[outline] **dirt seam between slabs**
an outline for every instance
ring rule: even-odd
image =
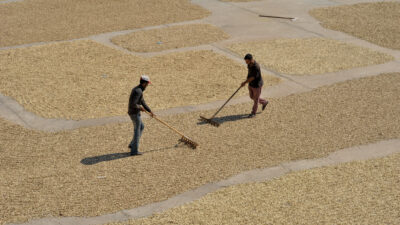
[[[302,160],[289,162],[283,162],[276,166],[262,169],[256,169],[240,173],[224,180],[213,183],[209,183],[192,190],[179,194],[164,201],[154,203],[127,210],[123,210],[112,214],[108,214],[100,216],[83,218],[79,217],[47,218],[33,220],[22,224],[27,225],[48,225],[52,224],[69,225],[85,225],[102,224],[110,222],[121,221],[150,216],[156,213],[159,213],[169,209],[177,207],[199,199],[207,194],[229,186],[247,183],[268,181],[282,176],[290,172],[301,171],[321,167],[337,165],[343,163],[379,158],[400,152],[400,139],[392,139],[371,144],[351,147],[334,152],[322,158]]]

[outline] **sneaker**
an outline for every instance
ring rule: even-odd
[[[130,155],[133,156],[139,156],[143,154],[144,153],[139,152],[133,153],[131,151]]]
[[[268,100],[265,105],[262,106],[262,110],[263,112],[266,108],[269,102]]]
[[[248,115],[247,118],[251,118],[255,117],[255,114],[252,113]]]

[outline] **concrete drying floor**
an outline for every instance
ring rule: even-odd
[[[389,56],[391,61],[383,60],[377,65],[365,64],[315,75],[305,73],[301,76],[291,75],[262,63],[263,76],[270,75],[282,82],[264,88],[263,95],[272,99],[267,111],[252,120],[236,120],[249,112],[250,102],[248,96],[236,97],[220,116],[225,123],[219,128],[196,124],[199,115],[211,115],[231,92],[223,89],[219,98],[212,98],[201,101],[167,106],[156,113],[200,143],[199,150],[193,151],[175,144],[178,138],[153,120],[146,120],[146,131],[143,138],[143,151],[148,152],[141,158],[124,157],[131,134],[131,125],[127,116],[116,116],[108,110],[126,110],[120,106],[115,109],[100,110],[96,118],[83,114],[82,110],[74,112],[71,102],[59,109],[64,115],[57,119],[49,119],[56,116],[44,115],[52,106],[42,99],[34,106],[44,110],[41,115],[2,90],[0,95],[1,139],[1,177],[1,210],[0,224],[19,221],[29,224],[101,224],[142,217],[190,202],[219,188],[250,181],[264,181],[271,177],[276,177],[293,170],[303,169],[389,155],[399,151],[399,92],[400,52],[393,47],[383,47],[344,33],[324,28],[308,11],[322,7],[334,7],[364,2],[360,0],[313,1],[309,0],[267,0],[235,3],[215,0],[192,0],[193,6],[187,1],[171,0],[172,5],[163,5],[146,15],[146,10],[139,10],[135,16],[161,14],[160,20],[147,20],[134,27],[124,14],[118,15],[121,20],[106,20],[114,12],[106,7],[81,17],[68,17],[53,24],[38,22],[45,15],[34,16],[39,11],[54,6],[36,7],[47,2],[29,0],[0,2],[0,11],[11,12],[7,9],[25,8],[30,22],[45,25],[42,33],[25,23],[18,27],[10,20],[1,20],[8,35],[2,35],[0,53],[7,59],[8,52],[27,52],[29,47],[49,48],[53,45],[68,46],[75,43],[92,42],[111,48],[122,57],[109,59],[111,71],[125,55],[147,60],[165,58],[172,54],[170,62],[159,67],[160,71],[180,70],[184,64],[174,62],[178,55],[201,57],[197,52],[206,52],[211,60],[209,68],[215,63],[222,66],[228,61],[239,68],[229,81],[232,85],[246,77],[242,54],[231,51],[228,46],[256,41],[321,38],[334,40],[378,53],[370,56],[373,62],[377,55]],[[135,52],[114,44],[111,40],[118,36],[142,31],[190,24],[211,24],[229,35],[229,39],[199,45],[193,44],[180,48],[145,53]],[[37,76],[27,82],[21,99],[26,99],[38,89],[56,88],[49,77]],[[4,60],[0,72],[4,77],[17,75],[30,65],[8,66],[16,62]],[[58,63],[35,62],[43,68],[27,69],[38,73],[46,67],[57,73]],[[296,17],[296,20],[261,18],[258,14]],[[83,26],[69,26],[87,22],[88,17],[96,30],[87,29]],[[20,61],[33,61],[41,59],[26,54],[21,56]],[[344,184],[355,181],[351,174],[341,179]],[[78,63],[70,68],[79,71],[79,57],[69,56]],[[149,91],[148,101],[161,104]],[[181,2],[185,6],[176,10],[169,8]],[[198,94],[185,90],[184,97]],[[388,186],[395,186],[394,179],[386,181]],[[93,54],[92,59],[101,58],[105,54]],[[98,20],[93,15],[100,12],[104,16]],[[20,35],[31,30],[35,35]],[[65,55],[73,53],[65,47]],[[354,195],[359,199],[364,200],[363,195]],[[18,14],[0,14],[13,17]],[[9,27],[20,31],[10,32]],[[384,29],[394,28],[385,24]],[[176,20],[171,15],[181,16]],[[133,6],[125,7],[129,12]],[[66,26],[55,26],[60,22]],[[387,166],[389,172],[396,171]],[[62,5],[63,1],[52,2]],[[188,72],[195,69],[189,66]],[[180,72],[173,72],[172,77]],[[388,211],[387,218],[392,218]]]

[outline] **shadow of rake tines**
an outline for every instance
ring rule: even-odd
[[[128,157],[131,157],[130,152],[123,152],[119,153],[115,153],[97,156],[89,157],[82,159],[80,162],[85,165],[92,165],[103,162],[109,161],[116,160]],[[151,150],[143,152],[143,154],[148,154],[146,153],[161,151],[175,148],[179,147],[179,144],[178,144],[171,147],[167,147]]]

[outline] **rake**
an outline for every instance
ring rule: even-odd
[[[179,141],[185,144],[194,149],[196,149],[198,145],[197,143],[189,138],[181,132],[171,126],[154,115],[153,118],[157,119],[156,120],[172,130],[176,133],[180,135],[181,137],[181,139]],[[152,115],[149,112],[145,111],[148,115]]]
[[[215,117],[225,106],[237,93],[242,87],[241,85],[231,96],[219,109],[214,115],[210,118],[209,119],[202,116],[200,116],[200,119],[205,122],[217,127],[221,126],[219,125],[221,124],[213,120]]]
[[[259,15],[259,17],[275,18],[280,19],[286,19],[294,21],[298,19],[294,17],[285,17],[279,16],[265,15]]]

